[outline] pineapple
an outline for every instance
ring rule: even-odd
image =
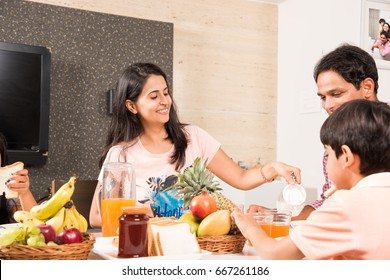
[[[230,199],[225,196],[220,192],[212,192],[214,193],[210,193],[210,196],[214,198],[214,199],[217,203],[217,206],[218,210],[230,210],[230,212],[234,211],[235,209],[239,209]]]
[[[203,160],[198,156],[194,161],[193,165],[184,170],[184,172],[178,174],[179,182],[169,188],[170,189],[175,187],[178,191],[178,195],[182,197],[184,201],[184,208],[187,208],[190,204],[192,198],[198,195],[202,192],[208,193],[216,201],[218,210],[228,210],[232,211],[239,208],[229,199],[220,192],[222,189],[218,187],[219,183],[214,180],[214,175],[211,171],[206,168],[207,159]]]

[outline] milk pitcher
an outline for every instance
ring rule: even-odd
[[[306,199],[306,192],[304,188],[300,185],[298,184],[289,184],[283,188],[278,197],[277,204],[277,208],[278,212],[290,212],[292,216],[296,216],[300,213],[304,206],[304,203]]]

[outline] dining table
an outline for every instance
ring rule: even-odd
[[[107,246],[107,240],[109,245],[113,244],[111,243],[112,238],[102,237],[101,229],[92,229],[87,231],[94,235],[96,240],[94,247],[91,251],[88,257],[88,260],[97,260],[116,259],[116,253],[117,248],[113,245],[112,246]],[[228,254],[218,254],[205,251],[202,250],[203,253],[198,255],[195,259],[204,260],[257,260],[261,258],[256,255],[254,248],[246,242],[243,248],[242,252],[238,253]],[[170,256],[169,259],[174,259],[176,256]],[[163,258],[161,257],[153,257],[156,258]],[[184,256],[180,256],[181,259]],[[188,257],[191,258],[191,256]]]

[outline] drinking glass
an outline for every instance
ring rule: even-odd
[[[279,212],[274,212],[273,215],[273,219],[271,229],[271,237],[276,238],[287,236],[289,234],[289,230],[291,221],[291,213],[289,212],[285,213]]]
[[[263,230],[269,236],[271,236],[271,230],[273,219],[273,213],[264,211],[265,212],[258,212],[253,215],[256,221]]]

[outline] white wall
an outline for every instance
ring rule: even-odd
[[[384,101],[390,103],[390,68],[388,69],[378,69],[379,75],[379,85],[378,96],[381,101]]]
[[[302,170],[303,179],[302,183],[305,187],[316,188],[320,191],[324,181],[322,173],[322,157],[323,149],[319,137],[320,126],[327,116],[320,106],[320,101],[316,94],[316,86],[312,76],[313,69],[317,61],[325,54],[343,43],[350,43],[360,46],[361,38],[362,2],[357,0],[346,0],[342,1],[336,0],[317,1],[309,0],[287,0],[279,5],[278,64],[277,151],[277,160],[286,162],[299,166]],[[380,89],[378,95],[381,101],[390,101],[390,70],[379,69]]]
[[[276,208],[276,202],[279,194],[281,190],[287,183],[282,179],[276,180],[270,183],[264,184],[257,188],[249,191],[244,191],[236,189],[228,185],[218,178],[215,179],[220,183],[219,187],[223,189],[221,192],[227,197],[233,201],[237,206],[242,206],[246,210],[248,209],[249,205],[254,204],[264,206],[270,208]],[[313,195],[310,196],[313,198]]]
[[[323,148],[319,138],[320,126],[327,116],[326,112],[322,109],[317,93],[316,85],[312,76],[314,67],[317,62],[322,56],[343,43],[349,43],[363,47],[361,43],[362,5],[361,0],[323,0],[287,0],[279,4],[278,14],[279,18],[278,27],[278,76],[277,121],[277,160],[298,166],[302,169],[302,184],[307,190],[307,202],[315,200],[319,196],[324,180],[322,170],[322,162]],[[243,192],[234,189],[221,182],[225,194],[238,204],[243,204],[246,208],[252,203],[275,208],[278,194],[281,188],[287,183],[282,179],[269,184],[265,184],[254,190]],[[390,70],[379,69],[379,89],[378,95],[381,101],[390,101]]]

